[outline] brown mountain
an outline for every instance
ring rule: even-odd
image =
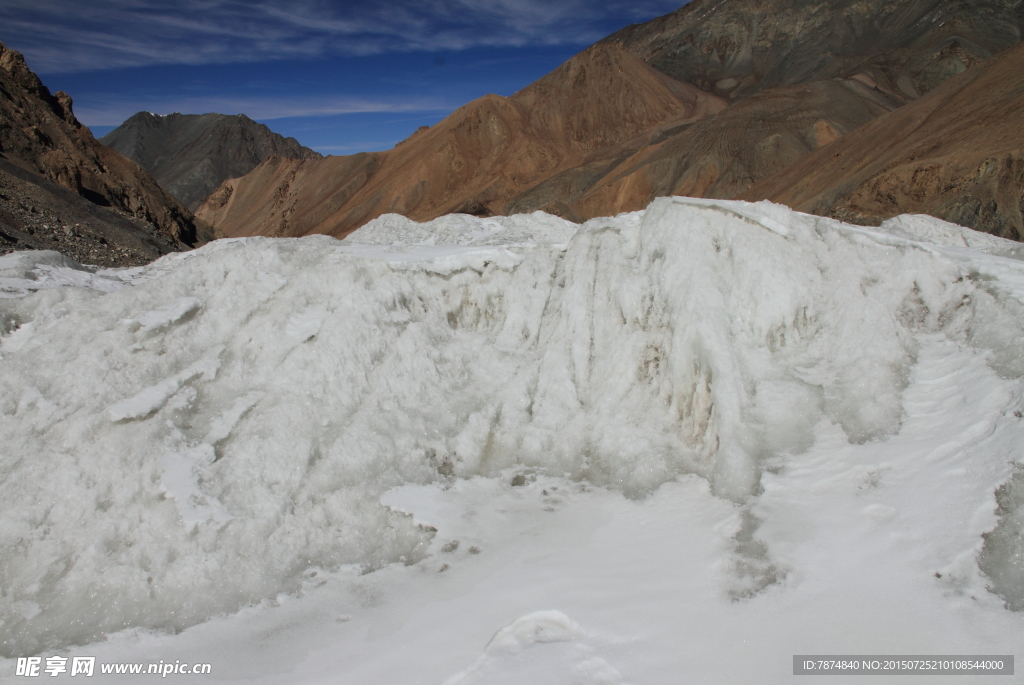
[[[726,198],[738,196],[759,181],[779,173],[812,152],[939,87],[943,82],[1022,40],[1024,0],[710,0],[695,0],[677,11],[648,23],[629,27],[588,49],[539,81],[507,99],[492,95],[469,104],[432,128],[419,132],[392,151],[303,163],[269,160],[245,177],[224,184],[197,213],[230,234],[302,235],[316,231],[341,236],[383,212],[400,212],[420,221],[453,211],[502,214],[542,209],[576,220],[642,208],[658,195],[678,194]]]
[[[898,107],[903,101],[897,96],[876,91],[873,83],[862,77],[830,80],[766,90],[743,99],[713,117],[667,131],[648,144],[627,150],[605,151],[593,156],[589,164],[564,171],[517,196],[505,207],[507,213],[529,212],[536,209],[557,210],[558,214],[575,221],[644,208],[654,197],[670,195],[730,198],[748,189],[753,182],[782,170],[807,153]]]
[[[878,119],[803,158],[788,169],[753,186],[739,198],[752,200],[769,199],[808,212],[825,214],[860,223],[875,224],[901,213],[924,213],[1011,239],[1024,241],[1024,44],[1019,45],[939,86],[923,98]]]
[[[1024,24],[1024,4],[1019,0],[829,0],[695,0],[675,12],[642,25],[630,26],[604,40],[618,43],[661,72],[723,96],[733,104],[724,112],[673,132],[663,140],[623,158],[609,155],[585,168],[569,170],[514,199],[507,211],[520,212],[552,205],[569,208],[561,214],[576,220],[643,208],[656,196],[670,195],[733,198],[756,182],[779,172],[808,153],[935,88],[945,80],[1019,42]]]
[[[384,212],[397,212],[422,220],[457,211],[478,214],[503,213],[509,199],[556,173],[582,165],[597,151],[630,144],[631,139],[655,137],[661,128],[681,126],[714,114],[726,106],[723,100],[660,74],[615,44],[595,46],[576,56],[550,74],[512,96],[487,95],[458,109],[437,125],[419,131],[390,151],[307,161],[270,158],[245,177],[225,182],[196,213],[230,235],[303,235],[317,232],[341,236]]]
[[[0,159],[0,184],[5,190],[1,204],[7,237],[5,250],[63,241],[62,236],[73,238],[77,222],[81,240],[91,241],[92,250],[114,243],[152,259],[162,253],[194,245],[213,236],[211,227],[201,222],[163,190],[139,165],[98,143],[73,114],[71,97],[61,91],[53,95],[27,67],[21,54],[0,45]],[[54,232],[48,222],[45,235],[30,232],[37,223],[30,218],[34,214],[42,214],[71,223],[69,231]],[[73,206],[67,206],[66,194],[54,189],[54,185],[67,189],[105,211],[98,214],[73,200]],[[124,232],[132,233],[132,226],[137,235],[129,239]],[[21,197],[25,192],[33,195],[31,201]],[[23,206],[26,200],[35,212]]]
[[[320,159],[322,155],[301,145],[293,138],[286,138],[244,115],[227,115],[212,113],[197,115],[174,114],[158,115],[147,112],[138,112],[99,141],[134,161],[151,174],[162,187],[193,211],[225,180],[243,176],[270,155],[298,159]]]
[[[672,13],[643,24],[630,26],[604,39],[610,42],[620,42],[646,63],[672,77],[736,100],[775,87],[850,77],[863,72],[884,91],[896,92],[907,98],[917,98],[959,72],[1020,41],[1024,19],[1021,0],[779,0],[695,0]]]

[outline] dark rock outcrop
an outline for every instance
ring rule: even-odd
[[[80,263],[109,267],[140,266],[177,249],[176,245],[152,224],[92,203],[71,190],[0,158],[0,254],[18,250],[55,250]]]
[[[302,146],[293,138],[285,138],[242,114],[232,116],[212,113],[197,115],[174,114],[159,115],[140,111],[99,141],[133,160],[150,173],[162,187],[193,211],[225,180],[246,175],[268,156],[307,160],[320,159],[321,154]]]

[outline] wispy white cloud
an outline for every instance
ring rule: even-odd
[[[128,66],[242,63],[337,54],[366,55],[417,50],[448,51],[484,46],[586,45],[608,34],[610,23],[645,19],[677,8],[685,0],[612,0],[600,4],[581,0],[396,0],[392,2],[319,0],[178,0],[172,3],[159,0],[6,0],[0,4],[0,40],[16,40],[32,68],[42,73],[85,71]]]
[[[394,147],[400,140],[362,140],[357,143],[342,145],[317,145],[314,149],[324,155],[347,155],[376,150],[382,150]]]
[[[204,97],[183,97],[166,98],[110,97],[98,99],[95,104],[75,105],[75,113],[78,119],[89,126],[117,126],[138,111],[148,111],[160,114],[169,114],[174,112],[193,113],[215,112],[225,114],[243,113],[257,121],[297,117],[326,116],[345,114],[370,113],[449,112],[458,105],[437,99],[390,100],[382,99],[377,100],[345,97],[289,97],[285,98],[216,96]]]

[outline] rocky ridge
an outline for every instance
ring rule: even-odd
[[[153,225],[129,215],[96,205],[66,188],[0,158],[0,254],[21,250],[55,250],[80,263],[109,267],[141,266],[162,255],[177,250],[178,246]]]
[[[74,117],[71,98],[63,91],[52,95],[35,74],[28,69],[21,54],[0,45],[0,162],[0,183],[6,195],[4,221],[6,239],[0,240],[0,250],[24,249],[43,239],[41,234],[32,234],[28,229],[47,231],[48,222],[35,224],[19,198],[29,198],[26,204],[55,217],[64,216],[71,225],[86,223],[97,236],[91,249],[101,250],[102,241],[118,241],[125,249],[145,254],[148,261],[170,250],[191,247],[213,238],[213,228],[197,219],[166,192],[137,164],[95,141],[89,130]],[[59,242],[68,235],[62,230],[50,237]],[[87,208],[77,200],[83,200],[93,207]],[[99,224],[110,224],[102,231]],[[133,231],[141,234],[129,238]]]

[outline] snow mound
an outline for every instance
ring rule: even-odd
[[[617,685],[624,682],[620,672],[599,655],[596,649],[582,640],[586,635],[583,629],[562,612],[555,610],[544,610],[522,616],[500,630],[491,640],[478,660],[469,668],[445,681],[445,685],[466,685],[487,683],[494,685],[528,682],[553,685],[570,682],[586,685]]]
[[[347,241],[366,244],[403,246],[408,245],[500,245],[545,243],[564,244],[577,232],[578,225],[555,216],[538,211],[530,214],[481,218],[460,214],[449,215],[424,223],[418,223],[398,214],[385,214],[371,221],[348,236]]]
[[[903,393],[923,335],[934,334],[989,350],[993,366],[1008,378],[1024,374],[1024,265],[963,246],[948,247],[796,213],[777,205],[664,198],[644,211],[575,225],[543,214],[485,219],[453,215],[422,225],[388,214],[341,241],[325,237],[218,241],[186,255],[171,255],[123,277],[111,293],[95,280],[0,301],[2,321],[0,395],[0,633],[5,657],[96,640],[106,633],[133,626],[174,631],[300,587],[305,570],[353,564],[369,570],[422,558],[433,531],[379,502],[381,494],[397,486],[500,474],[508,468],[567,476],[642,497],[684,473],[704,476],[718,495],[741,501],[757,494],[765,459],[808,449],[823,418],[838,424],[852,443],[882,440],[901,430]]]
[[[1017,259],[1024,259],[1024,245],[989,234],[976,231],[926,215],[901,215],[882,222],[880,229],[887,232],[913,240],[931,243],[941,246],[971,248],[987,253]]]
[[[130,272],[135,270],[100,269],[96,267],[79,264],[55,251],[19,251],[0,256],[0,298],[22,297],[34,291],[64,286],[85,287],[106,292],[119,289],[127,284],[119,272]]]

